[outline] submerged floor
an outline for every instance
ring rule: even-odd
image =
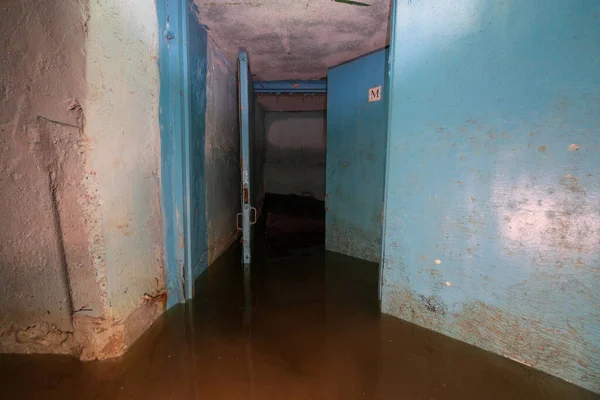
[[[217,261],[197,283],[198,296],[194,302],[171,310],[122,358],[114,361],[83,363],[66,357],[46,356],[0,355],[0,386],[5,398],[70,399],[399,399],[591,399],[597,396],[558,379],[489,353],[388,316],[379,314],[377,296],[377,265],[324,251],[320,248],[291,250],[285,257],[271,258],[258,254],[263,261],[253,265],[251,296],[245,296],[245,282],[238,249],[234,249]]]

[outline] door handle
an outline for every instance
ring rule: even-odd
[[[238,231],[242,231],[243,230],[241,226],[240,225],[239,221],[241,216],[242,216],[242,213],[238,213],[236,216],[236,227]]]
[[[242,232],[243,228],[240,224],[240,217],[244,216],[243,215],[242,213],[238,213],[236,216],[236,229]],[[250,207],[250,212],[254,211],[254,216],[253,220],[250,220],[250,224],[252,225],[256,224],[257,220],[257,209],[254,207]]]

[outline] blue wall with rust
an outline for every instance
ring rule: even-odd
[[[395,32],[391,49],[394,68],[390,80],[390,120],[384,242],[383,311],[516,360],[600,393],[600,138],[600,2],[593,0],[519,1],[426,1],[398,1],[394,14]]]
[[[191,245],[189,249],[192,269],[192,279],[196,279],[208,266],[207,219],[206,209],[205,172],[205,131],[207,103],[207,33],[205,28],[200,25],[192,8],[188,8],[188,48],[190,83],[190,100],[191,104],[190,123],[189,175],[190,215],[190,237]],[[194,5],[190,0],[189,4]]]
[[[207,267],[207,237],[205,204],[204,152],[206,101],[207,51],[207,37],[205,28],[199,24],[195,14],[197,10],[190,0],[158,0],[156,4],[159,28],[161,33],[159,40],[160,102],[159,118],[161,134],[161,196],[164,240],[163,245],[165,280],[168,293],[168,308],[191,297],[193,282]]]
[[[161,202],[163,218],[163,253],[166,285],[168,293],[167,308],[185,300],[183,285],[183,270],[185,261],[184,246],[185,241],[184,232],[184,170],[182,161],[184,156],[184,127],[186,97],[183,96],[185,76],[184,65],[187,61],[182,40],[187,36],[186,25],[181,23],[183,11],[180,0],[157,0],[156,4],[160,36],[159,41],[160,100],[159,116],[161,143]]]
[[[380,261],[381,249],[383,196],[387,125],[387,106],[384,95],[380,101],[368,102],[368,90],[384,84],[387,50],[381,50],[328,70],[327,127],[326,189],[326,246],[328,250],[375,262]]]

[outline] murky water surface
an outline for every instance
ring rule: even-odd
[[[171,310],[148,331],[123,358],[114,361],[85,363],[66,357],[48,356],[0,355],[0,390],[2,398],[13,399],[319,399],[591,399],[597,396],[565,382],[503,358],[379,313],[377,297],[378,269],[376,265],[325,251],[319,247],[294,249],[269,257],[263,251],[256,255],[250,279],[244,279],[244,269],[240,264],[239,250],[233,249],[220,259],[197,282],[197,297],[194,302]]]

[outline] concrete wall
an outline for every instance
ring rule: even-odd
[[[87,180],[97,201],[93,214],[99,216],[99,220],[93,224],[95,237],[102,237],[102,243],[94,242],[92,246],[97,271],[105,270],[103,276],[109,309],[102,324],[110,322],[113,332],[105,345],[116,348],[115,353],[126,347],[155,319],[159,312],[144,305],[144,294],[159,292],[163,286],[161,213],[159,191],[160,141],[158,119],[159,78],[158,73],[158,29],[156,9],[143,0],[92,0],[90,4],[90,17],[87,23],[87,97],[83,105],[86,118],[85,130],[89,160],[86,171],[91,177]],[[100,331],[94,327],[94,336]],[[140,314],[133,314],[140,307]]]
[[[328,75],[327,156],[326,235],[326,249],[374,262],[379,262],[381,255],[382,218],[387,126],[387,103],[384,95],[379,101],[369,101],[369,89],[381,86],[383,90],[386,61],[386,50],[381,50],[329,70]]]
[[[600,158],[600,83],[599,78],[600,4],[593,0],[475,2],[474,1],[397,2],[393,58],[391,118],[385,218],[385,251],[383,311],[542,370],[600,393],[600,271]]]
[[[253,150],[253,183],[254,187],[252,191],[253,201],[253,206],[256,207],[259,215],[262,213],[262,207],[264,199],[265,191],[264,173],[266,154],[266,143],[265,120],[265,111],[259,100],[255,98],[254,111],[254,127]]]
[[[63,171],[64,164],[80,167],[79,151],[82,145],[82,122],[75,101],[83,98],[86,92],[85,69],[85,35],[84,24],[87,18],[87,11],[78,1],[46,2],[13,0],[0,3],[0,81],[0,218],[4,222],[0,235],[0,351],[35,351],[72,352],[72,314],[73,308],[69,288],[65,245],[62,239],[62,230],[73,229],[73,232],[83,236],[84,230],[60,225],[70,222],[61,219],[63,209],[69,206],[78,208],[77,199],[67,194],[70,185],[77,185],[80,171]],[[96,300],[91,299],[90,307],[102,307]],[[69,234],[71,241],[77,239]],[[77,210],[72,209],[74,218]]]
[[[325,77],[328,68],[350,59],[386,46],[388,37],[388,22],[390,10],[390,0],[380,0],[368,2],[369,7],[357,7],[351,4],[343,4],[332,1],[298,2],[296,1],[266,0],[251,2],[227,2],[208,0],[193,0],[197,6],[200,20],[210,31],[218,45],[222,48],[229,59],[235,59],[238,49],[245,48],[250,56],[253,73],[258,80],[313,79],[320,79]]]
[[[265,118],[266,151],[264,170],[264,183],[266,192],[281,194],[297,194],[310,193],[316,198],[323,200],[325,196],[326,121],[324,112],[314,111],[312,112],[267,112]]]
[[[319,111],[323,111],[326,110],[327,102],[327,98],[326,94],[274,94],[260,93],[256,95],[256,102],[261,105],[266,112],[272,111],[279,112]]]
[[[206,216],[208,223],[208,264],[212,263],[218,257],[233,243],[237,236],[236,221],[236,214],[241,212],[240,197],[240,146],[238,116],[238,101],[236,72],[237,67],[229,62],[223,55],[221,51],[210,39],[208,43],[208,70],[206,86],[207,107],[206,112],[206,135],[204,148],[205,154],[206,186]]]
[[[74,1],[40,3],[31,1],[4,1],[1,6],[1,33],[7,40],[0,46],[2,71],[0,76],[2,147],[0,179],[5,225],[2,236],[1,261],[0,321],[1,351],[76,353],[87,359],[119,355],[150,325],[163,309],[161,302],[145,301],[144,294],[158,294],[163,286],[161,225],[160,221],[157,38],[156,10],[142,1],[93,1],[88,2]]]

